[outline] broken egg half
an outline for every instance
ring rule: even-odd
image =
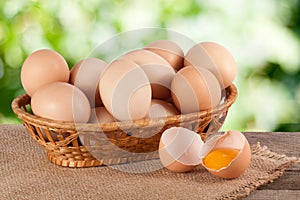
[[[201,164],[212,174],[221,178],[231,179],[236,178],[243,174],[249,166],[251,159],[251,152],[249,144],[246,138],[241,132],[233,130],[213,135],[204,142],[202,140],[198,133],[182,127],[173,127],[166,130],[162,134],[159,146],[159,155],[163,166],[172,171],[177,172],[187,172],[192,170],[197,166]]]

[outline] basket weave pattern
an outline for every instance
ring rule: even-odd
[[[117,122],[105,124],[93,124],[89,123],[79,124],[75,124],[71,122],[64,122],[47,119],[36,116],[30,113],[30,98],[27,94],[21,95],[12,101],[12,109],[22,121],[28,132],[39,144],[45,148],[48,158],[51,162],[61,166],[70,167],[88,167],[114,164],[118,164],[158,158],[158,147],[161,135],[167,128],[178,126],[184,127],[196,131],[204,140],[208,135],[216,133],[222,126],[227,115],[229,107],[233,104],[237,97],[237,91],[236,86],[232,85],[225,89],[226,97],[223,103],[211,110],[173,116],[155,119],[143,119],[135,121],[131,121]],[[85,146],[80,143],[79,135],[82,136]],[[98,153],[97,159],[92,156],[90,152],[94,155]],[[91,140],[95,143],[90,144]]]

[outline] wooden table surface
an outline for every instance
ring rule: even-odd
[[[284,172],[283,176],[276,180],[272,183],[260,187],[255,191],[251,193],[249,197],[243,199],[250,200],[271,200],[275,199],[282,200],[280,199],[289,200],[300,200],[300,162],[298,162]],[[260,133],[248,132],[250,133],[245,133],[245,135],[249,141],[250,144],[254,144],[258,142],[262,144],[267,146],[272,151],[289,156],[293,156],[300,157],[300,132],[283,132],[285,133],[279,132],[258,132]]]
[[[292,166],[293,167],[288,168],[280,178],[275,180],[274,182],[260,187],[255,191],[252,192],[249,196],[243,199],[250,200],[282,200],[280,199],[289,200],[300,200],[300,162],[298,162]],[[250,144],[255,144],[259,141],[262,145],[266,145],[271,151],[281,154],[284,154],[288,156],[296,157],[300,158],[300,132],[291,132],[287,133],[277,132],[248,132],[244,133],[248,140]],[[2,199],[1,194],[0,195],[0,199]]]

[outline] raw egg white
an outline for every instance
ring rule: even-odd
[[[223,178],[229,179],[236,178],[240,176],[245,172],[249,165],[251,160],[251,151],[250,146],[246,138],[241,132],[233,130],[227,132],[223,135],[219,137],[216,143],[209,152],[201,152],[206,155],[204,155],[202,161],[204,167],[209,170],[209,172],[216,176]]]
[[[35,91],[39,88],[47,84],[55,82],[68,82],[69,78],[69,69],[67,63],[63,57],[58,53],[52,50],[47,49],[43,49],[34,52],[27,57],[23,64],[21,71],[21,81],[24,89],[28,95],[32,96]]]

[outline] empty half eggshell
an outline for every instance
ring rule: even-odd
[[[181,127],[173,127],[164,131],[161,137],[159,148],[159,155],[162,165],[173,172],[186,172],[190,171],[194,168],[201,163],[200,151],[203,144],[201,138],[197,133],[185,128]]]
[[[138,49],[140,50],[136,50],[129,52],[120,58],[130,60],[134,62],[143,69],[147,76],[151,84],[152,94],[152,98],[159,99],[166,99],[170,97],[170,88],[172,80],[175,74],[174,70],[171,66],[165,59],[158,55],[150,51],[142,49]]]
[[[232,130],[233,131],[228,131],[224,134],[216,138],[214,138],[214,142],[212,142],[209,140],[207,141],[201,150],[202,161],[202,165],[212,174],[221,178],[231,179],[236,178],[240,176],[245,172],[249,165],[251,160],[251,150],[248,141],[242,133],[238,131]],[[207,167],[204,160],[209,153],[215,150],[221,150],[219,149],[225,150],[223,149],[238,151],[236,155],[227,166],[222,167],[217,170]],[[219,159],[219,161],[215,158],[214,162],[221,162]]]
[[[169,40],[158,40],[156,41],[151,43],[147,45],[144,49],[151,51],[162,57],[172,66],[175,71],[179,71],[183,66],[184,54],[180,46],[174,42]]]

